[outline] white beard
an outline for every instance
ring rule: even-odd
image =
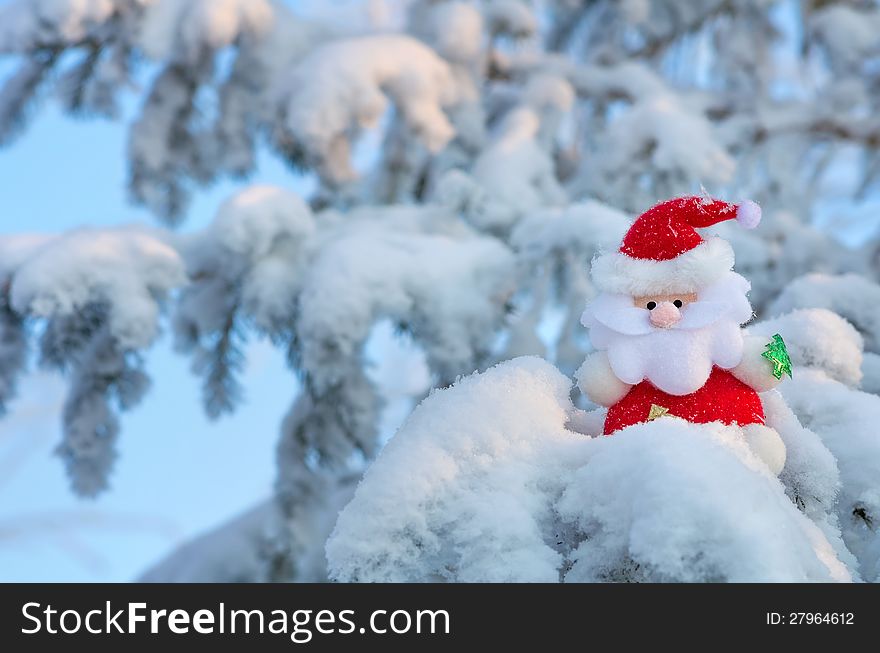
[[[646,379],[665,393],[681,396],[693,393],[705,384],[714,366],[729,370],[739,364],[742,358],[743,340],[741,325],[752,317],[752,309],[746,297],[750,284],[740,275],[730,272],[713,285],[699,292],[697,301],[682,308],[682,320],[670,329],[655,328],[650,323],[648,310],[635,307],[630,296],[601,294],[588,307],[581,321],[590,329],[590,338],[595,349],[606,350],[613,373],[623,382],[634,385]]]

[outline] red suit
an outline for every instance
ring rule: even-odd
[[[652,407],[655,416],[666,414],[679,417],[694,423],[707,423],[716,421],[743,426],[751,424],[765,424],[765,418],[761,401],[757,392],[727,371],[715,367],[704,385],[697,391],[688,395],[678,396],[668,394],[658,389],[648,381],[643,381],[634,387],[617,403],[609,408],[604,425],[604,434],[609,435],[628,426],[648,421],[652,418]]]

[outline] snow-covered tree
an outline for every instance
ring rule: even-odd
[[[106,489],[120,435],[118,413],[135,407],[150,385],[143,363],[160,330],[167,329],[203,384],[204,409],[213,419],[235,410],[243,398],[240,376],[247,339],[269,337],[303,382],[280,421],[275,496],[180,550],[144,576],[158,580],[449,580],[880,580],[880,440],[870,426],[880,407],[880,184],[880,7],[872,1],[676,0],[381,0],[395,28],[302,16],[297,3],[278,0],[12,0],[0,6],[0,55],[14,70],[0,85],[0,146],[25,132],[44,101],[56,101],[71,115],[116,120],[122,96],[135,96],[141,107],[128,129],[127,169],[131,199],[156,214],[156,228],[84,229],[54,236],[0,235],[0,414],[15,401],[16,382],[33,363],[62,371],[69,384],[59,451],[75,493],[91,497]],[[760,202],[766,219],[757,233],[718,226],[737,252],[737,271],[751,281],[756,334],[786,333],[796,374],[768,403],[789,453],[777,483],[725,428],[647,423],[618,438],[591,439],[593,406],[571,389],[570,377],[592,348],[579,316],[595,291],[588,271],[594,255],[617,245],[631,219],[659,200],[705,189],[714,195]],[[366,344],[379,325],[389,322],[420,350],[435,388],[384,449],[382,390],[367,372]],[[229,176],[250,178],[255,184],[226,200],[206,230],[186,231],[188,199],[212,181]],[[316,182],[309,198],[260,184],[257,155],[265,150]]]

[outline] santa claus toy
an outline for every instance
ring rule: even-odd
[[[592,263],[592,279],[600,294],[589,304],[582,318],[596,352],[589,356],[577,373],[579,388],[595,403],[609,408],[603,428],[606,436],[637,423],[674,417],[697,423],[719,422],[740,427],[751,449],[778,475],[785,463],[785,447],[776,431],[767,426],[759,393],[774,389],[792,369],[780,335],[769,338],[745,335],[741,327],[754,316],[748,299],[749,281],[733,271],[734,255],[731,245],[720,237],[703,238],[696,230],[734,219],[745,228],[756,228],[762,215],[759,206],[750,200],[737,205],[704,197],[683,197],[660,203],[639,216],[626,234],[618,251],[601,254]]]

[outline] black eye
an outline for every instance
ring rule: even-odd
[[[657,307],[655,306],[657,305],[656,302],[652,301],[650,301],[646,304],[646,308],[649,310],[652,310]]]
[[[680,308],[683,306],[683,302],[681,300],[677,299],[672,303],[678,308]]]

